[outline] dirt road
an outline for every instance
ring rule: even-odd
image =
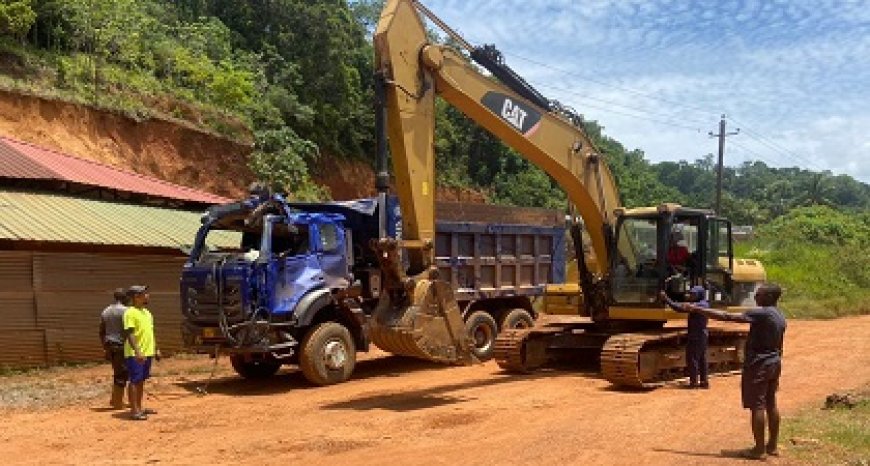
[[[740,461],[720,456],[720,450],[749,446],[748,417],[739,407],[739,376],[716,377],[709,391],[686,390],[673,385],[646,392],[618,392],[594,374],[557,369],[527,376],[504,375],[495,364],[449,368],[377,353],[359,363],[356,378],[347,384],[311,389],[299,374],[288,370],[262,385],[235,378],[223,361],[206,397],[197,395],[195,388],[208,377],[209,362],[201,359],[174,359],[160,363],[147,404],[160,412],[144,422],[127,421],[123,413],[103,411],[104,394],[52,408],[0,407],[0,456],[4,463],[141,463],[370,464],[732,464]],[[805,406],[818,405],[828,393],[870,384],[870,316],[829,321],[791,321],[786,338],[784,373],[780,398],[785,417]],[[60,371],[60,375],[40,376],[44,383],[85,391],[108,385],[107,366]],[[11,391],[16,377],[0,378],[1,391]],[[791,464],[786,444],[784,456],[768,463]]]

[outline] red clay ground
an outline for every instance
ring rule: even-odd
[[[505,375],[493,362],[470,367],[446,367],[375,353],[359,363],[355,379],[339,386],[310,388],[299,374],[288,370],[261,385],[235,378],[223,359],[207,396],[198,396],[194,388],[207,378],[211,363],[200,358],[174,358],[158,364],[147,404],[160,412],[145,422],[127,421],[122,414],[103,410],[109,378],[107,366],[58,370],[0,378],[0,454],[4,463],[141,463],[370,464],[734,464],[742,461],[721,456],[720,450],[742,448],[750,443],[747,415],[739,406],[739,376],[715,377],[710,391],[688,391],[672,385],[648,392],[618,392],[593,374],[564,370],[552,370],[528,376]],[[829,393],[861,387],[870,383],[870,316],[827,321],[791,321],[786,337],[785,362],[780,400],[786,418],[804,407],[819,405]],[[783,456],[767,463],[793,464],[785,438]]]

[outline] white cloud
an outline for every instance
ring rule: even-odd
[[[642,148],[650,160],[694,159],[717,150],[716,140],[708,139],[705,132],[718,130],[718,114],[725,113],[736,121],[728,127],[744,126],[745,132],[726,144],[729,165],[756,158],[775,166],[799,166],[810,169],[829,169],[870,183],[870,59],[869,6],[864,2],[843,2],[836,0],[794,0],[785,2],[737,0],[701,4],[681,1],[610,0],[530,2],[526,0],[486,0],[467,2],[455,0],[423,0],[430,9],[474,43],[496,43],[510,65],[546,95],[556,98],[606,127],[606,133],[630,148]]]

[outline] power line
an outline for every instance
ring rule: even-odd
[[[717,113],[698,106],[697,106],[664,98],[637,90],[622,86],[618,86],[605,81],[592,78],[580,74],[576,72],[557,67],[546,63],[519,55],[512,52],[500,52],[504,55],[512,57],[525,62],[579,79],[621,91],[644,98],[655,100],[688,109],[711,116]],[[645,112],[644,110],[632,109],[638,111]],[[480,41],[473,41],[479,44]],[[708,123],[704,120],[703,124]]]
[[[664,113],[654,112],[630,106],[609,100],[591,96],[568,89],[563,88],[546,84],[535,84],[539,87],[547,88],[578,96],[578,97],[603,103],[604,104],[620,107],[632,111],[651,115],[668,119],[674,119],[673,115]],[[692,119],[681,117],[679,119],[685,122],[689,122],[702,124],[706,125],[710,122],[698,119]]]
[[[700,128],[687,125],[672,120],[668,121],[630,113],[624,111],[616,110],[612,108],[586,103],[585,106],[591,108],[595,108],[600,110],[607,111],[617,114],[674,127],[692,130],[700,133]],[[570,90],[548,85],[539,85],[539,87],[547,88],[563,92],[585,98],[589,98],[578,93]],[[634,111],[656,115],[655,113],[647,112],[622,105],[613,103],[615,105]],[[662,114],[657,115],[667,118],[671,118],[669,116]],[[596,100],[601,100],[603,99],[598,99],[590,98]]]
[[[573,76],[578,79],[591,82],[603,86],[608,87],[642,97],[686,108],[691,110],[713,116],[715,112],[693,105],[664,98],[632,89],[626,87],[614,85],[603,81],[583,76],[575,72],[566,70],[535,60],[531,59],[509,52],[503,52],[504,55],[507,55],[529,63],[561,73]]]
[[[811,167],[823,172],[825,170],[813,162],[777,144],[768,138],[748,128],[744,128],[748,135],[752,138],[778,153],[791,159],[797,159]],[[744,125],[733,118],[728,118],[738,124]]]
[[[736,141],[732,141],[733,145],[741,149],[747,153],[755,157],[759,160],[766,163],[772,167],[777,164],[774,163],[757,152],[742,144]]]

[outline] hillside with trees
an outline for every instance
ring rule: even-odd
[[[381,7],[379,0],[274,0],[266,2],[242,2],[223,0],[11,0],[0,3],[0,90],[122,116],[136,121],[155,120],[210,134],[236,148],[248,147],[248,169],[278,189],[297,199],[323,199],[330,193],[313,179],[311,170],[327,161],[344,160],[371,167],[374,149],[371,33]],[[791,310],[826,309],[824,315],[868,311],[870,222],[870,186],[847,176],[801,169],[769,167],[760,161],[724,168],[723,213],[737,224],[759,225],[757,239],[740,246],[740,254],[764,260],[771,278],[786,283]],[[563,209],[566,197],[549,177],[446,103],[438,101],[436,138],[438,182],[441,187],[469,190],[494,203]],[[712,204],[715,170],[712,158],[651,164],[640,149],[630,149],[605,134],[595,121],[586,121],[585,127],[614,172],[625,206],[651,205],[666,201],[708,208]]]
[[[90,0],[12,0],[0,5],[0,86],[10,90],[69,101],[125,114],[134,118],[159,118],[195,126],[236,141],[255,144],[248,165],[274,186],[305,200],[329,195],[310,177],[310,169],[322,157],[371,161],[374,143],[371,81],[373,53],[370,34],[380,8],[379,0],[344,1],[278,0],[267,2],[239,2],[223,0],[116,0],[101,2]],[[437,117],[438,178],[441,186],[474,189],[495,203],[562,208],[566,204],[561,190],[544,174],[445,103],[439,101]],[[847,176],[792,168],[774,168],[757,161],[724,169],[723,212],[739,224],[762,224],[801,206],[824,205],[840,209],[865,210],[870,202],[870,187]],[[703,207],[710,207],[715,176],[712,159],[651,164],[640,149],[630,150],[601,132],[601,127],[592,120],[585,126],[611,165],[627,207],[668,201]]]

